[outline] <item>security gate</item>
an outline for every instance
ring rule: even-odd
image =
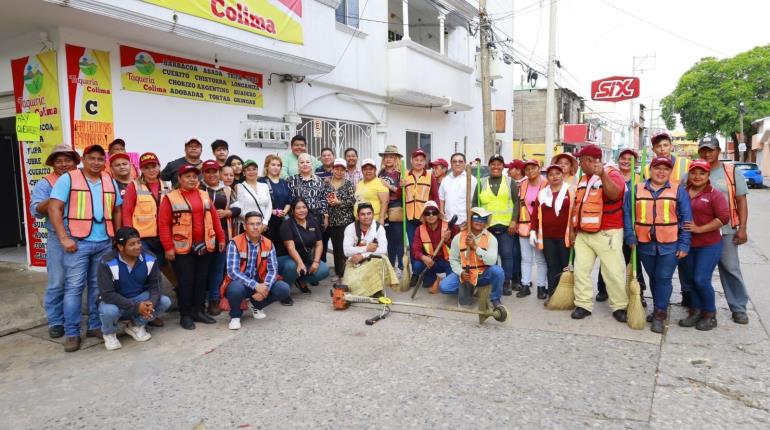
[[[320,156],[321,148],[328,147],[333,149],[336,157],[343,158],[346,148],[353,148],[357,150],[359,155],[359,160],[372,157],[375,152],[372,147],[372,124],[312,117],[302,117],[302,121],[298,126],[298,134],[303,135],[307,140],[308,145],[307,150],[311,155]]]

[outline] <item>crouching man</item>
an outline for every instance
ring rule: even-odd
[[[381,292],[385,287],[395,285],[399,282],[392,266],[387,256],[387,241],[385,228],[374,219],[375,215],[371,203],[363,202],[358,205],[357,210],[358,220],[348,225],[344,231],[343,250],[347,260],[343,281],[354,295],[373,296]]]
[[[289,297],[290,291],[289,285],[285,282],[275,280],[278,273],[278,263],[274,246],[270,240],[262,234],[266,227],[263,223],[263,216],[260,212],[251,211],[244,215],[244,224],[245,232],[233,238],[228,244],[226,262],[226,275],[219,292],[228,300],[219,304],[223,310],[229,310],[230,320],[229,329],[236,330],[241,328],[241,317],[244,309],[248,307],[247,300],[252,303],[252,314],[255,319],[264,319],[266,315],[263,309],[272,303]]]
[[[146,324],[168,309],[171,305],[170,299],[160,294],[161,278],[156,258],[151,252],[143,250],[139,232],[131,227],[122,227],[115,234],[115,249],[106,253],[101,259],[98,270],[99,301],[98,310],[102,325],[102,331],[106,350],[120,349],[122,345],[116,337],[118,321],[122,319],[128,320],[124,331],[136,341],[144,342],[152,338],[145,328]]]

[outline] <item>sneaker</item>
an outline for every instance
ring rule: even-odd
[[[749,320],[748,316],[746,312],[733,312],[732,314],[732,318],[735,323],[740,324],[748,324]]]
[[[240,318],[231,318],[228,327],[231,330],[239,330],[241,327],[241,323]]]
[[[267,318],[266,317],[266,313],[263,310],[254,308],[252,308],[252,310],[253,318],[258,320]]]
[[[122,346],[115,333],[110,334],[103,334],[104,343],[106,350],[113,350],[120,349]]]
[[[57,338],[61,338],[64,334],[64,329],[63,325],[52,325],[54,326],[49,326],[49,331],[48,329],[49,337],[53,339]]]
[[[144,326],[136,326],[128,322],[125,327],[125,333],[132,337],[135,341],[142,342],[148,341],[152,337],[146,330]]]

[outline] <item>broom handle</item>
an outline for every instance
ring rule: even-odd
[[[405,195],[405,189],[406,175],[410,173],[406,169],[406,165],[405,160],[403,157],[401,160],[402,164],[401,187],[402,194],[401,198],[402,202],[402,232],[404,240],[404,248],[405,250],[409,249],[408,243],[408,239],[406,229],[406,224],[408,221],[406,218]],[[415,190],[416,192],[416,185]]]
[[[569,261],[569,265],[572,265],[574,261],[574,251],[575,245],[576,244],[572,243],[570,248]],[[576,184],[579,183],[582,176],[582,168],[580,167],[579,166],[576,174],[577,180]],[[570,213],[571,212],[573,211],[577,203],[576,201],[571,201]],[[571,221],[572,223],[571,216],[567,223],[571,223]]]

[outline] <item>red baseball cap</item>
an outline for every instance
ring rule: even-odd
[[[583,146],[580,150],[576,155],[576,157],[589,156],[595,158],[602,158],[602,151],[600,147],[596,145],[592,144],[587,145]]]
[[[411,157],[413,158],[417,156],[422,156],[426,158],[427,158],[427,155],[425,151],[419,148],[412,152]]]
[[[160,165],[160,162],[156,154],[155,154],[151,152],[147,152],[140,155],[140,168],[153,163]]]
[[[524,162],[521,160],[513,160],[510,164],[509,162],[508,168],[511,169],[515,168],[516,169],[522,170],[524,166]]]
[[[208,170],[213,169],[219,171],[220,169],[220,165],[214,160],[206,160],[202,165],[201,172],[205,172]]]
[[[430,163],[431,167],[434,167],[438,165],[445,167],[443,168],[448,168],[449,166],[448,162],[444,159],[442,158],[438,158]]]
[[[110,164],[115,161],[118,160],[122,159],[126,160],[130,162],[130,156],[126,153],[117,153],[110,156],[109,159]]]
[[[183,164],[178,170],[178,175],[180,176],[188,172],[193,171],[197,174],[201,173],[199,169],[195,165],[191,164]]]
[[[699,160],[693,160],[688,169],[688,172],[694,170],[692,169],[698,168],[702,169],[707,172],[710,172],[710,163],[705,160],[701,159],[697,159]]]
[[[660,165],[665,165],[670,168],[673,168],[673,164],[670,158],[668,157],[654,157],[651,163],[651,167],[653,168]]]
[[[620,157],[627,153],[631,154],[634,158],[638,160],[638,154],[635,150],[630,148],[626,148],[619,153],[618,157]]]
[[[540,163],[539,160],[535,159],[528,159],[530,160],[526,160],[522,161],[522,169],[529,165],[533,165],[539,168],[540,167]]]

